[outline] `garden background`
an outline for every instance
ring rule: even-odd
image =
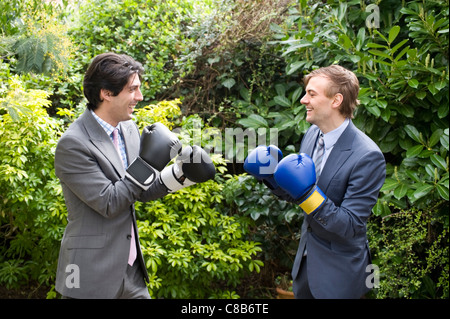
[[[73,1],[1,0],[0,9],[0,298],[58,298],[54,284],[59,245],[66,224],[66,207],[53,166],[55,146],[62,133],[85,108],[82,90],[82,79],[87,66],[95,55],[109,51],[125,53],[142,62],[146,69],[142,90],[144,98],[135,113],[138,126],[160,120],[172,129],[181,128],[183,143],[190,143],[197,132],[210,136],[229,128],[253,129],[278,128],[278,144],[284,155],[298,152],[300,139],[309,126],[305,119],[305,109],[299,102],[303,92],[301,77],[315,68],[337,63],[354,71],[361,82],[360,104],[353,122],[380,146],[387,160],[387,177],[368,225],[368,234],[374,263],[380,268],[380,284],[367,298],[449,298],[449,75],[448,56],[449,34],[449,3],[441,0],[419,1],[379,0],[375,1],[237,0],[95,0]],[[266,188],[244,173],[242,163],[248,152],[247,143],[240,143],[213,158],[218,171],[215,180],[191,187],[146,204],[137,203],[138,224],[143,251],[150,277],[149,289],[153,298],[274,298],[276,278],[290,272],[297,246],[302,219],[299,209],[272,196]],[[212,150],[226,141],[211,138],[201,145]]]

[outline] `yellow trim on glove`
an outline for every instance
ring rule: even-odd
[[[308,215],[313,212],[317,210],[325,201],[327,197],[326,196],[316,185],[313,190],[309,196],[301,203],[300,202],[300,206]]]

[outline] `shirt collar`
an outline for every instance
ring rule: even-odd
[[[325,134],[324,135],[324,140],[325,148],[328,149],[334,146],[337,141],[341,135],[347,127],[350,121],[347,117],[342,124],[337,128]]]
[[[117,128],[120,134],[120,121],[116,128],[102,119],[92,110],[90,110],[91,113],[100,125],[105,131],[109,136],[113,133],[113,131]]]

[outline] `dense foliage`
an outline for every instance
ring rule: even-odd
[[[205,136],[233,128],[256,130],[274,128],[278,130],[278,144],[284,155],[298,151],[300,139],[310,125],[304,120],[306,110],[299,102],[303,93],[302,76],[315,68],[336,62],[354,71],[360,80],[361,89],[354,123],[380,146],[387,160],[387,178],[367,228],[374,262],[380,269],[380,286],[369,296],[375,298],[448,298],[449,292],[449,153],[449,73],[448,58],[449,36],[449,1],[370,1],[244,0],[139,0],[111,1],[107,0],[63,1],[60,7],[35,0],[5,0],[0,3],[0,79],[0,163],[2,174],[0,182],[0,284],[17,289],[32,280],[50,288],[49,298],[57,296],[52,289],[60,240],[65,224],[66,211],[59,184],[53,172],[53,151],[59,136],[84,108],[81,85],[84,70],[94,55],[107,51],[127,53],[143,63],[146,69],[143,91],[145,99],[135,116],[140,126],[159,120],[179,132],[184,143],[194,142],[197,128]],[[241,159],[248,153],[248,144],[242,143],[213,158],[220,173],[216,179],[147,204],[138,204],[138,224],[151,281],[149,288],[153,297],[178,298],[236,298],[238,285],[244,277],[261,270],[274,279],[277,271],[289,271],[295,255],[302,218],[295,206],[275,199],[265,187],[243,173]],[[225,139],[209,143],[207,138],[201,144],[212,149],[224,149]]]
[[[55,147],[61,132],[61,122],[47,115],[46,109],[50,104],[47,92],[39,90],[24,90],[18,77],[12,77],[7,84],[8,92],[6,96],[0,98],[0,160],[1,175],[0,184],[0,224],[1,230],[0,243],[0,282],[10,288],[16,287],[28,280],[38,280],[41,284],[52,285],[54,280],[59,245],[65,225],[66,210],[59,183],[55,175],[53,164]]]

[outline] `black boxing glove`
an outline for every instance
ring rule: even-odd
[[[144,128],[141,135],[140,146],[140,154],[131,164],[127,169],[126,176],[136,184],[145,190],[148,189],[151,184],[157,177],[159,173],[181,150],[182,145],[177,136],[161,123],[156,123]]]
[[[195,145],[192,147],[188,146],[184,148],[176,160],[174,164],[167,167],[162,171],[160,177],[162,182],[170,192],[174,192],[197,183],[201,183],[214,178],[215,174],[215,167],[211,159],[205,151],[200,146]]]

